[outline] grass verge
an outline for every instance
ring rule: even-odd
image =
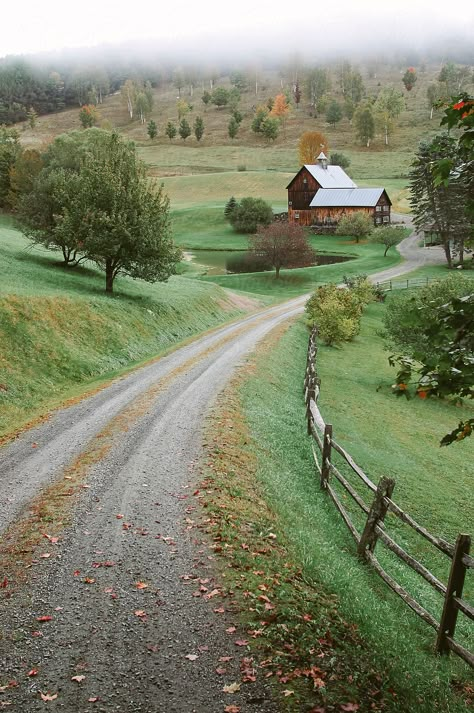
[[[205,487],[213,492],[204,498],[216,552],[223,554],[223,574],[240,605],[253,659],[275,680],[284,708],[296,711],[404,711],[461,713],[472,703],[472,690],[463,681],[467,671],[461,661],[437,659],[432,653],[433,635],[371,572],[357,561],[351,540],[334,508],[317,487],[309,441],[305,434],[304,411],[301,394],[307,342],[306,328],[299,322],[283,335],[273,335],[228,390],[212,422]],[[372,425],[372,450],[382,472],[387,472],[385,443],[377,447],[375,434],[383,429],[376,405],[364,416]],[[353,415],[347,406],[347,419],[355,431],[362,414]],[[339,379],[323,377],[323,392]],[[347,390],[351,371],[346,363],[346,380],[340,391]],[[365,351],[365,369],[374,371]],[[328,350],[328,370],[336,351]],[[344,405],[344,399],[334,397],[334,403]],[[432,513],[439,521],[445,511]]]

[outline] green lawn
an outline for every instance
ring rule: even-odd
[[[433,711],[459,713],[467,708],[453,693],[450,683],[453,677],[469,678],[469,672],[459,658],[439,659],[433,655],[434,632],[412,613],[369,568],[358,561],[353,541],[329,497],[320,491],[312,459],[310,440],[307,435],[301,391],[305,364],[308,332],[301,322],[290,329],[271,352],[266,351],[257,363],[257,370],[248,378],[241,391],[245,412],[252,434],[252,446],[258,456],[258,473],[269,503],[282,523],[289,541],[293,543],[293,558],[301,564],[303,578],[337,595],[339,613],[358,626],[368,648],[360,652],[363,657],[373,656],[379,667],[387,667],[395,689],[404,690],[395,710],[429,713]],[[392,375],[378,332],[383,305],[373,305],[367,310],[361,335],[352,343],[340,349],[321,347],[317,358],[322,381],[320,407],[328,422],[333,424],[335,438],[349,450],[357,461],[376,482],[385,474],[396,479],[395,500],[436,534],[452,539],[461,531],[472,531],[474,506],[468,495],[472,490],[472,444],[467,442],[440,450],[439,439],[464,412],[443,402],[398,400],[389,392]],[[409,574],[390,557],[381,557],[384,564],[434,612],[439,613],[439,596],[419,583],[416,575]],[[442,567],[432,547],[407,535],[399,527],[396,538],[409,544],[411,552],[440,575]],[[459,640],[466,644],[470,628],[460,622],[458,629]]]
[[[10,219],[1,217],[0,225],[0,435],[11,432],[58,402],[72,392],[79,393],[99,379],[104,380],[172,347],[181,341],[242,313],[242,309],[219,286],[175,276],[166,283],[150,284],[125,278],[117,280],[114,296],[105,295],[104,275],[91,266],[69,269],[60,266],[58,254],[38,249],[31,250],[25,238],[15,229]]]

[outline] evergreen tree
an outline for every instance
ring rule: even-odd
[[[167,124],[165,131],[166,136],[171,140],[176,137],[177,133],[177,130],[175,125],[170,121]]]
[[[238,204],[234,196],[232,196],[226,204],[225,208],[224,209],[224,215],[226,219],[230,221],[230,217],[235,209],[238,205]]]
[[[154,120],[150,120],[147,127],[147,131],[149,138],[153,140],[155,138],[156,138],[158,132],[156,123]]]
[[[342,109],[338,102],[334,100],[329,104],[326,114],[326,119],[329,124],[335,127],[338,122],[342,119],[343,114]]]
[[[204,131],[204,123],[202,118],[203,117],[197,116],[194,123],[194,133],[196,138],[198,142],[200,141],[203,135]]]
[[[228,134],[231,139],[234,139],[237,135],[239,127],[239,125],[234,117],[232,116],[229,122],[228,127]]]
[[[179,126],[178,132],[181,138],[185,141],[191,134],[191,128],[189,124],[185,118],[183,118],[180,123]]]

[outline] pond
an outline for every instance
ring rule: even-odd
[[[231,274],[235,271],[227,270],[227,261],[235,260],[236,257],[242,257],[248,252],[245,250],[183,250],[184,261],[191,264],[199,273],[210,275],[220,275]],[[317,265],[330,264],[344,262],[353,258],[342,255],[335,255],[320,253],[317,256]]]

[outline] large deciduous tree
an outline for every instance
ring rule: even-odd
[[[355,212],[342,217],[337,226],[336,230],[336,234],[341,235],[354,237],[357,244],[360,240],[368,237],[373,232],[374,228],[373,219],[365,213],[359,212]]]
[[[228,217],[229,221],[236,232],[247,233],[254,233],[260,225],[269,225],[273,219],[273,212],[271,206],[261,198],[245,197],[237,204]]]
[[[394,124],[394,120],[398,117],[405,107],[405,102],[402,94],[392,87],[385,87],[379,94],[374,105],[374,110],[377,121],[384,133],[384,139],[385,145],[389,145],[389,135],[393,132]]]
[[[368,103],[364,106],[360,106],[355,112],[353,117],[353,121],[358,139],[369,148],[371,140],[374,138],[375,132],[375,121],[372,108]]]
[[[92,261],[105,271],[107,292],[112,293],[115,279],[120,273],[151,282],[167,279],[174,271],[181,252],[172,244],[168,200],[159,187],[149,183],[144,164],[137,159],[134,143],[124,141],[118,134],[92,129],[84,141],[74,140],[67,153],[63,155],[63,166],[58,166],[58,151],[55,162],[49,155],[45,167],[37,177],[32,192],[23,205],[22,215],[27,225],[27,235],[53,249],[65,249],[77,259],[77,255]],[[41,209],[42,200],[47,202],[46,211]]]
[[[8,196],[11,188],[10,181],[11,172],[17,159],[21,153],[21,146],[19,140],[19,135],[17,131],[0,125],[0,208],[4,207],[8,207]]]
[[[299,140],[298,147],[298,156],[301,165],[308,164],[314,164],[321,151],[328,155],[329,151],[328,139],[321,133],[317,131],[307,131],[302,134]]]
[[[255,235],[249,238],[249,247],[258,256],[264,258],[266,263],[272,266],[275,270],[275,278],[279,278],[281,268],[290,268],[301,267],[314,264],[316,255],[309,243],[304,229],[300,226],[280,222],[276,222],[264,227],[260,227]]]

